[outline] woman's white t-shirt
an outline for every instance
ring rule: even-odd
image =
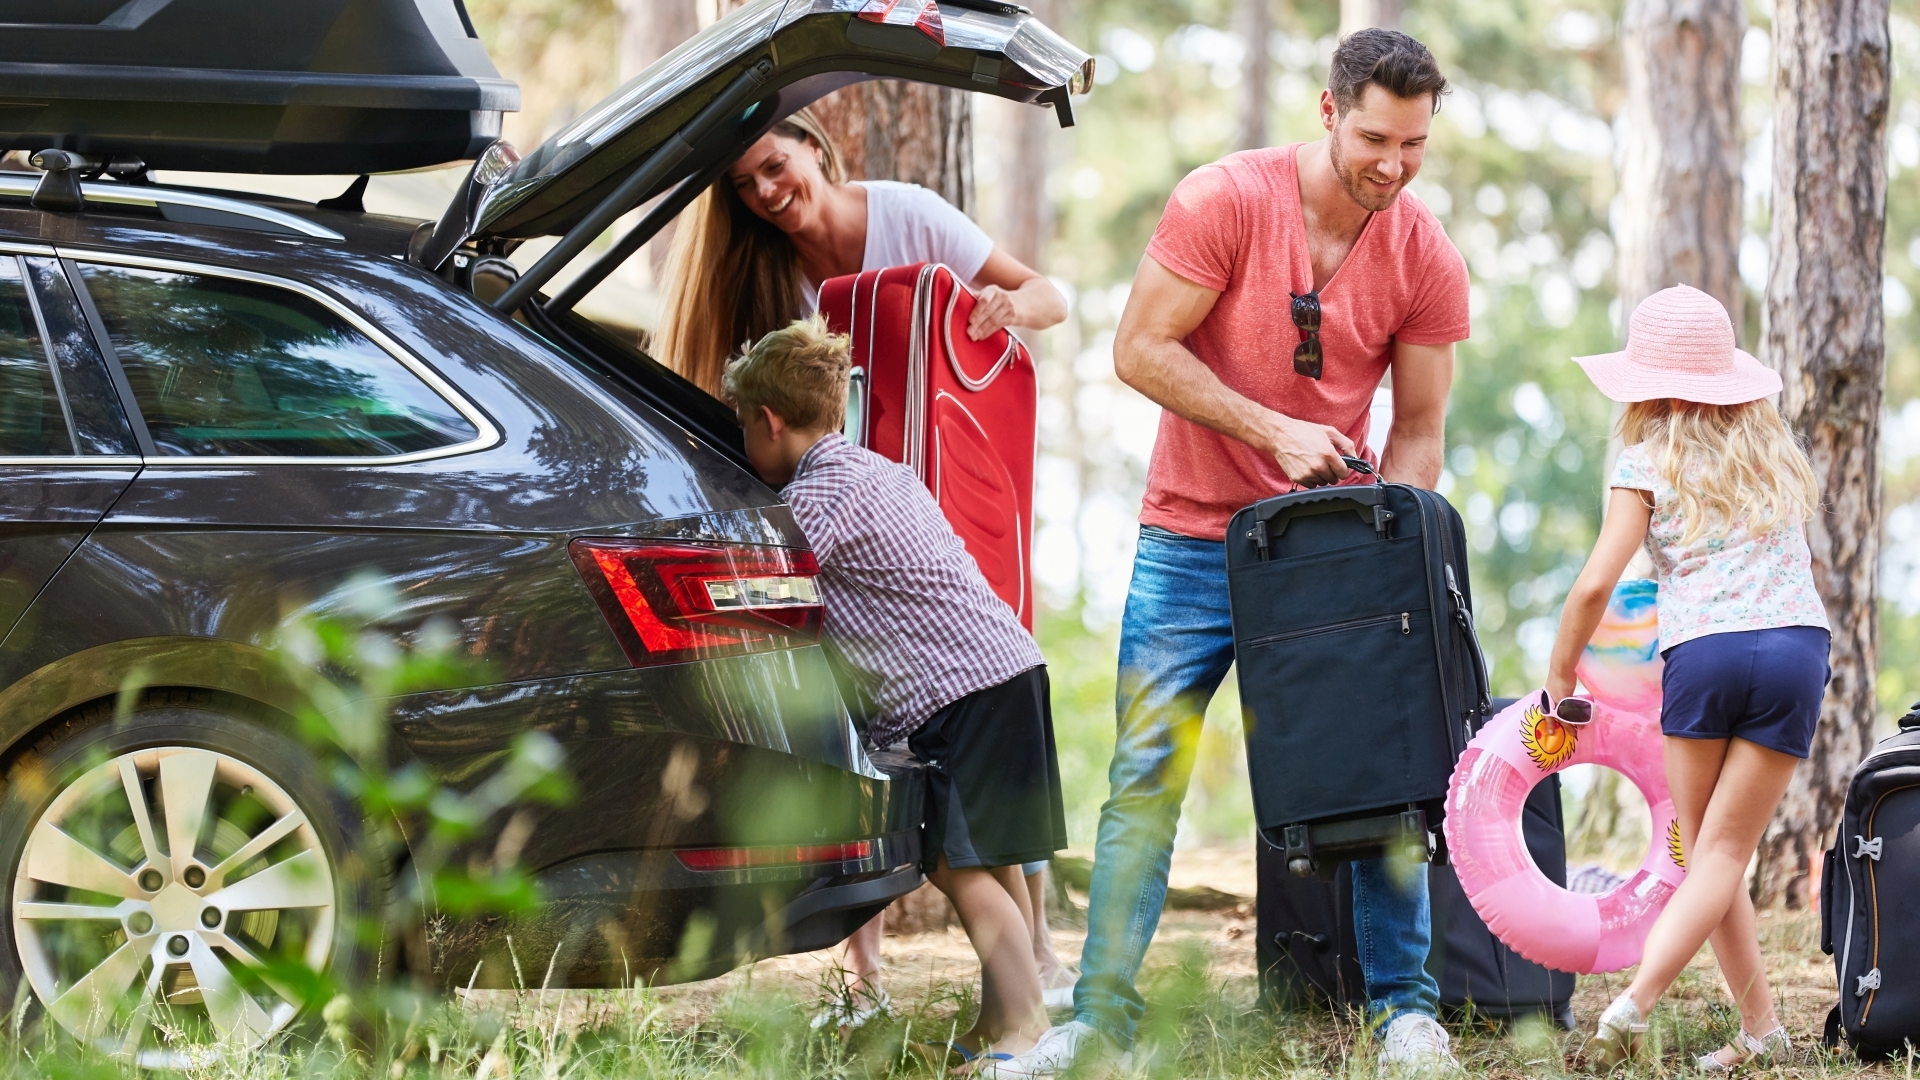
[[[939,195],[918,185],[893,181],[857,181],[867,194],[867,226],[862,270],[929,262],[944,263],[964,282],[972,283],[994,248],[993,241],[970,218]],[[804,309],[810,314],[818,308],[818,285],[803,279]]]

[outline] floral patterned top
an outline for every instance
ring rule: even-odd
[[[1680,543],[1687,524],[1679,516],[1677,492],[1654,467],[1645,444],[1635,444],[1620,452],[1608,486],[1650,492],[1654,503],[1646,543],[1659,580],[1657,607],[1660,651],[1703,635],[1792,626],[1831,627],[1812,578],[1810,553],[1803,525],[1780,526],[1757,536],[1748,535],[1742,522],[1721,535],[1706,534],[1685,547]]]

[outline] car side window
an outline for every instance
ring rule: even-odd
[[[159,454],[172,456],[374,457],[407,454],[460,444],[478,437],[476,428],[405,365],[328,307],[293,290],[211,275],[84,263],[79,268]]]
[[[37,303],[40,328],[48,342],[56,379],[77,446],[82,454],[132,456],[139,454],[135,438],[97,342],[76,297],[76,292],[57,258],[26,255],[20,259]]]
[[[28,295],[27,284],[17,258],[0,255],[0,456],[71,456],[80,452],[73,435],[66,404]]]

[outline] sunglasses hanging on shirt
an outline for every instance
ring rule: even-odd
[[[1307,336],[1293,351],[1293,366],[1296,374],[1316,380],[1321,379],[1323,367],[1323,352],[1319,334],[1322,314],[1319,297],[1316,290],[1305,294],[1291,294],[1291,322]]]

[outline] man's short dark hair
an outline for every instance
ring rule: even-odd
[[[1359,102],[1367,85],[1377,85],[1401,99],[1410,99],[1429,94],[1436,113],[1449,85],[1429,50],[1419,41],[1404,33],[1383,28],[1369,28],[1354,32],[1339,42],[1333,54],[1329,68],[1328,89],[1332,92],[1339,115],[1344,115]]]

